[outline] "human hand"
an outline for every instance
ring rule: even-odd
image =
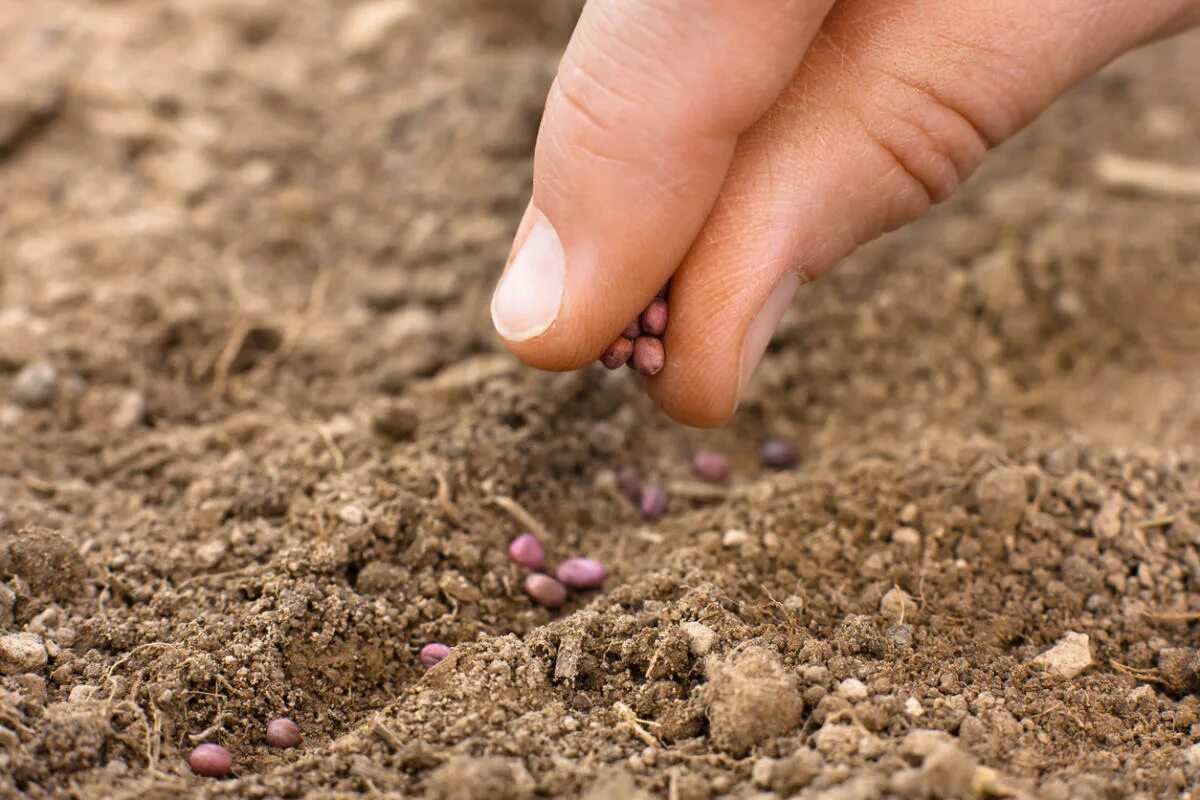
[[[646,382],[648,392],[669,415],[686,424],[708,427],[726,423],[799,285],[822,274],[857,246],[915,219],[954,192],[992,147],[1018,131],[1066,89],[1130,48],[1200,23],[1198,0],[623,0],[589,0],[549,95],[537,146],[533,197],[492,304],[493,321],[506,344],[523,361],[546,370],[576,369],[593,361],[671,278],[667,367]]]

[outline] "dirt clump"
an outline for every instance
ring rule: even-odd
[[[762,741],[789,731],[799,723],[804,709],[804,701],[798,689],[796,677],[785,668],[774,654],[762,647],[751,647],[721,659],[715,657],[705,665],[708,679],[704,690],[709,724],[709,735],[715,746],[741,756]]]

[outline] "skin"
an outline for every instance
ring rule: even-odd
[[[553,230],[564,266],[559,299],[552,321],[516,336],[498,292],[492,315],[508,347],[527,364],[546,370],[574,370],[594,361],[671,277],[667,365],[645,384],[649,394],[670,416],[688,425],[711,428],[727,422],[796,288],[826,272],[856,247],[916,219],[957,190],[991,149],[1027,125],[1064,91],[1128,50],[1200,24],[1199,0],[589,0],[548,97],[536,150],[533,199],[515,238],[509,271],[526,241],[538,241],[538,258],[555,257],[543,232]]]

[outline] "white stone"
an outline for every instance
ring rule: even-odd
[[[853,678],[847,678],[839,683],[837,687],[837,692],[851,702],[857,702],[867,699],[869,692],[867,686],[860,680]]]
[[[1069,631],[1054,647],[1033,659],[1032,663],[1043,667],[1048,671],[1067,679],[1072,679],[1086,670],[1093,662],[1088,635]]]
[[[881,597],[880,606],[880,612],[883,617],[893,621],[901,621],[915,606],[911,596],[900,587],[894,587]]]
[[[735,528],[725,531],[722,541],[724,546],[730,548],[737,547],[749,541],[749,534],[744,530]]]
[[[706,656],[712,650],[717,638],[716,632],[705,624],[695,621],[690,621],[682,624],[681,628],[689,640],[689,649],[692,654],[698,657]]]
[[[76,703],[80,703],[90,701],[98,691],[98,687],[86,684],[80,684],[73,687],[70,691],[68,698],[69,702]]]
[[[911,527],[902,527],[895,530],[891,536],[891,541],[895,544],[907,547],[916,548],[920,546],[921,542],[921,534],[915,529]]]
[[[366,520],[366,515],[361,507],[354,505],[348,505],[340,509],[338,516],[345,523],[349,525],[362,525]]]
[[[1183,750],[1183,756],[1186,763],[1190,766],[1194,768],[1200,769],[1200,743],[1196,743]]]
[[[339,35],[339,41],[344,51],[350,55],[367,55],[380,49],[400,25],[415,15],[418,10],[417,3],[412,0],[374,0],[354,6],[348,13],[342,25]]]
[[[914,697],[909,697],[904,704],[904,710],[906,715],[915,719],[924,715],[925,711],[921,703]]]
[[[0,674],[20,674],[40,669],[47,664],[48,654],[42,636],[32,633],[15,633],[0,637]]]
[[[754,764],[752,770],[752,780],[755,785],[760,788],[769,788],[772,781],[774,766],[774,759],[764,757],[757,760]]]

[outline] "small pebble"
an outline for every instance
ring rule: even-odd
[[[289,748],[297,746],[300,742],[301,738],[299,726],[292,719],[280,718],[272,721],[268,724],[266,731],[266,741],[269,746],[279,748]]]
[[[665,349],[661,340],[650,336],[642,336],[635,341],[632,359],[633,368],[641,375],[648,377],[658,374],[665,365]]]
[[[639,337],[642,333],[640,321],[636,319],[628,325],[626,329],[622,332],[621,336],[632,341]]]
[[[601,357],[602,364],[609,370],[615,370],[627,364],[634,355],[634,342],[630,339],[623,336],[617,338]]]
[[[644,310],[640,318],[640,325],[642,332],[646,335],[660,337],[666,332],[668,320],[668,304],[666,300],[661,298],[656,298]]]
[[[709,450],[704,450],[696,452],[692,459],[692,468],[697,477],[710,483],[718,484],[727,482],[731,473],[731,468],[728,459],[721,453]]]
[[[604,564],[594,559],[582,557],[577,557],[566,560],[559,565],[556,571],[556,578],[565,586],[576,589],[591,589],[600,588],[607,577],[607,570]]]
[[[790,441],[782,438],[771,438],[762,443],[759,453],[760,459],[764,466],[778,470],[787,469],[795,466],[797,462],[797,455],[794,447]]]
[[[446,658],[450,652],[450,647],[442,643],[429,643],[422,648],[419,654],[419,659],[426,668],[431,668]]]
[[[510,559],[518,565],[534,570],[540,570],[545,566],[546,556],[544,547],[538,538],[533,533],[525,532],[516,537],[509,545],[508,552]]]
[[[364,511],[361,507],[354,505],[346,505],[339,510],[338,515],[340,520],[347,524],[356,526],[364,524],[366,520],[366,515]]]
[[[669,502],[668,496],[664,490],[656,487],[643,490],[639,502],[639,510],[644,519],[653,521],[659,519],[666,513]]]
[[[616,484],[619,491],[634,504],[639,504],[642,496],[642,491],[640,479],[635,471],[629,468],[623,468],[616,473]]]
[[[544,607],[554,609],[563,605],[567,598],[567,591],[563,584],[554,578],[540,573],[534,573],[527,576],[524,586],[526,593],[536,602]]]
[[[194,773],[205,777],[222,778],[228,775],[232,767],[232,753],[226,748],[217,744],[203,743],[194,748],[188,758],[188,763]]]
[[[44,408],[52,404],[58,394],[59,386],[59,371],[49,363],[42,362],[26,366],[15,377],[11,390],[13,402],[28,409]]]

